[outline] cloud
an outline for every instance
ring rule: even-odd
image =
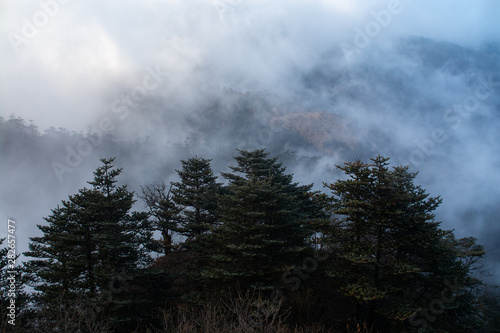
[[[319,182],[338,176],[333,165],[354,158],[367,159],[377,153],[393,156],[394,163],[410,163],[421,172],[419,179],[432,195],[442,194],[445,200],[439,216],[449,228],[457,227],[462,234],[483,235],[493,218],[479,215],[473,222],[461,212],[475,205],[492,207],[500,193],[496,187],[499,162],[496,156],[500,144],[496,130],[498,123],[499,90],[496,86],[468,117],[455,110],[480,88],[480,78],[490,75],[498,83],[500,2],[492,1],[440,1],[378,0],[374,1],[306,0],[271,1],[257,0],[84,1],[43,0],[39,2],[0,0],[0,46],[3,60],[0,64],[0,91],[1,115],[6,118],[12,113],[35,122],[43,131],[51,126],[84,132],[89,125],[96,128],[108,117],[120,140],[148,140],[147,156],[129,157],[134,161],[130,179],[139,184],[143,173],[152,178],[161,174],[161,165],[171,165],[178,157],[172,147],[190,141],[197,142],[191,153],[220,153],[226,158],[234,153],[234,146],[266,146],[295,164],[288,166],[300,182]],[[141,88],[152,70],[162,74],[158,85],[141,95]],[[42,216],[62,198],[47,198]],[[71,177],[80,178],[89,164],[82,164],[80,172]],[[66,150],[53,153],[64,161]],[[128,98],[130,104],[113,109]],[[34,197],[44,192],[33,189]],[[224,169],[225,159],[216,170]],[[80,179],[71,185],[85,183]]]
[[[194,81],[206,81],[244,91],[254,90],[272,91],[285,96],[302,87],[296,85],[296,74],[315,65],[325,53],[338,51],[341,42],[353,44],[358,30],[369,28],[379,14],[392,8],[398,8],[397,14],[392,14],[388,26],[382,26],[373,43],[380,43],[393,35],[420,35],[469,45],[483,42],[487,39],[498,39],[497,21],[499,5],[491,1],[479,1],[472,4],[467,1],[450,2],[376,1],[372,2],[327,0],[317,1],[294,0],[285,2],[220,0],[216,1],[148,1],[139,3],[132,1],[89,1],[82,3],[57,0],[46,0],[39,3],[27,1],[3,2],[1,32],[5,59],[0,66],[0,74],[9,80],[9,84],[2,82],[2,102],[7,108],[34,120],[43,128],[50,126],[64,126],[80,130],[85,128],[91,120],[108,108],[104,95],[115,90],[116,85],[134,84],[134,79],[141,75],[147,66],[159,64],[170,71],[179,85]],[[24,38],[16,54],[9,39],[13,33]],[[25,36],[30,24],[36,28],[32,36]],[[21,97],[29,92],[30,99]]]

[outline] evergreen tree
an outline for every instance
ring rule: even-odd
[[[95,290],[94,266],[92,261],[87,262],[87,253],[90,260],[94,251],[90,246],[86,247],[85,227],[79,225],[72,212],[75,208],[71,201],[62,201],[62,206],[52,210],[52,215],[45,218],[49,225],[37,225],[45,236],[29,238],[33,242],[29,244],[30,251],[24,254],[29,257],[39,258],[39,260],[31,260],[25,263],[27,272],[32,274],[34,278],[34,289],[41,292],[40,297],[43,302],[48,302],[60,295],[64,295],[69,298],[78,294],[85,294],[91,289]]]
[[[195,157],[181,162],[183,167],[181,170],[176,170],[181,180],[180,182],[172,182],[169,188],[165,182],[155,183],[142,187],[142,197],[155,219],[155,224],[162,234],[165,254],[169,253],[174,246],[172,240],[175,234],[184,235],[187,239],[183,245],[190,248],[197,245],[187,243],[199,238],[203,234],[208,232],[216,223],[217,196],[221,188],[221,184],[217,183],[210,165],[211,160]]]
[[[182,170],[176,170],[181,180],[180,182],[173,182],[172,187],[173,200],[181,209],[179,217],[180,227],[180,232],[184,235],[188,237],[188,240],[192,240],[209,231],[215,224],[217,220],[216,214],[217,204],[217,195],[220,190],[220,184],[216,182],[217,177],[214,175],[210,165],[210,159],[205,159],[196,157],[181,161],[182,165]]]
[[[144,273],[144,269],[151,261],[148,251],[151,243],[152,231],[147,213],[129,212],[134,202],[133,193],[128,191],[126,186],[116,186],[117,178],[123,170],[114,168],[112,164],[115,159],[101,159],[103,165],[94,172],[94,180],[88,183],[93,187],[80,189],[78,194],[69,196],[69,200],[62,202],[62,207],[58,206],[46,220],[49,225],[38,225],[44,236],[30,238],[30,251],[26,252],[26,256],[36,258],[26,263],[26,268],[35,278],[33,287],[39,292],[39,299],[43,305],[62,295],[67,299],[75,298],[84,298],[99,305],[117,315],[116,321],[123,320],[127,313],[131,314],[141,301],[126,294],[123,288],[116,287],[117,277],[126,276],[130,279]]]
[[[461,258],[458,244],[464,245],[469,250],[461,252],[470,260],[485,254],[482,248],[471,244],[455,243],[451,239],[451,232],[441,230],[433,212],[441,202],[440,197],[430,197],[421,187],[414,184],[415,173],[408,172],[408,167],[396,167],[391,171],[387,168],[389,159],[379,156],[368,165],[359,161],[338,167],[351,178],[324,185],[333,192],[331,209],[335,217],[336,231],[328,244],[333,248],[332,267],[329,273],[332,284],[355,305],[355,318],[375,323],[382,329],[399,330],[406,328],[412,330],[434,327],[444,327],[465,311],[469,311],[468,320],[478,314],[471,308],[465,309],[459,296],[444,306],[439,320],[435,317],[419,322],[415,320],[417,314],[431,304],[435,299],[440,300],[443,291],[451,281],[457,281],[458,286],[449,292],[454,294],[459,292],[471,296],[471,289],[475,285],[470,276],[470,263],[464,263]],[[458,312],[459,303],[463,309]]]
[[[285,170],[276,158],[267,158],[268,154],[263,150],[248,151],[242,150],[236,160],[238,165],[231,168],[235,173],[222,173],[229,182],[227,192],[220,197],[218,211],[222,223],[207,237],[212,246],[207,248],[209,257],[200,277],[219,285],[239,283],[242,288],[272,289],[279,285],[281,275],[295,264],[299,263],[309,249],[306,239],[312,231],[307,227],[307,221],[317,214],[310,202],[311,198],[308,192],[313,185],[301,186],[292,182],[292,175],[285,174]]]

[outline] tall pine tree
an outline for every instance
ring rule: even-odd
[[[179,218],[180,228],[180,233],[192,240],[207,232],[215,225],[217,218],[216,214],[217,204],[217,196],[220,190],[221,184],[216,182],[217,177],[214,175],[210,165],[211,160],[198,157],[194,157],[182,162],[182,169],[177,171],[181,181],[172,183],[172,199],[181,209]]]
[[[46,219],[48,225],[38,225],[44,236],[30,238],[29,251],[24,255],[34,258],[26,263],[26,270],[35,277],[33,286],[39,293],[39,300],[43,306],[60,297],[85,299],[99,305],[115,314],[131,313],[133,307],[137,307],[140,300],[134,299],[118,285],[125,275],[130,281],[142,273],[151,260],[148,253],[151,245],[152,231],[147,213],[129,212],[134,202],[133,195],[125,186],[116,186],[117,178],[123,170],[114,168],[112,164],[115,159],[101,159],[103,165],[94,172],[94,180],[88,183],[93,187],[80,189],[78,194],[72,195],[52,212]],[[115,317],[117,322],[128,319]]]
[[[471,296],[470,288],[475,286],[470,275],[470,266],[459,258],[458,244],[450,240],[451,231],[441,230],[433,212],[441,202],[440,197],[430,197],[421,187],[414,184],[415,173],[408,172],[408,167],[396,167],[392,170],[388,169],[388,158],[380,156],[372,159],[372,164],[365,164],[359,161],[337,167],[351,178],[324,185],[332,191],[331,211],[336,217],[336,229],[329,242],[334,254],[331,261],[332,267],[329,273],[332,285],[355,305],[354,318],[372,323],[385,330],[395,330],[445,327],[444,322],[452,323],[451,318],[467,312],[470,320],[476,315],[476,310],[470,307],[466,311],[461,297],[446,298],[447,304],[440,300],[443,292],[452,281],[456,281],[457,287],[449,291],[454,295],[461,292]],[[440,320],[435,317],[417,323],[416,316],[436,299],[443,304]],[[468,260],[483,255],[482,248],[469,245]],[[456,311],[461,303],[462,311]]]
[[[280,279],[283,273],[298,263],[310,249],[306,241],[311,232],[307,225],[308,220],[318,213],[310,202],[312,200],[309,194],[312,185],[302,186],[292,182],[292,175],[285,174],[285,168],[274,158],[268,158],[268,153],[263,150],[240,151],[240,156],[235,157],[238,165],[231,168],[235,173],[222,173],[229,182],[227,192],[220,197],[218,209],[221,223],[209,237],[211,247],[207,248],[209,256],[201,276],[206,282],[219,285],[233,285],[237,282],[242,288],[265,289],[273,289],[280,285]]]

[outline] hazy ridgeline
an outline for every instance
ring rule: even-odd
[[[83,132],[63,128],[37,129],[37,124],[5,116],[2,122],[1,168],[4,176],[1,185],[2,218],[13,217],[19,219],[19,247],[24,250],[27,246],[27,237],[37,232],[35,227],[57,202],[84,185],[100,157],[117,156],[116,165],[125,167],[122,180],[137,192],[142,184],[158,180],[175,181],[180,160],[196,155],[214,159],[214,172],[225,171],[237,148],[265,148],[280,158],[297,179],[305,183],[315,183],[315,189],[321,189],[321,182],[339,175],[333,166],[350,160],[367,158],[379,153],[390,157],[393,164],[409,165],[420,172],[418,180],[432,194],[443,195],[444,203],[436,213],[446,228],[453,229],[460,236],[474,235],[487,248],[489,264],[496,267],[499,252],[496,240],[500,230],[497,223],[499,194],[496,186],[499,142],[496,130],[499,124],[498,46],[490,45],[472,49],[449,43],[414,37],[393,40],[368,47],[346,59],[341,50],[326,53],[294,72],[292,84],[287,92],[247,91],[229,87],[211,80],[205,73],[190,78],[186,85],[177,86],[171,74],[165,75],[157,89],[127,104],[124,96],[132,96],[138,85],[115,87],[107,106]],[[14,115],[17,110],[4,110]]]

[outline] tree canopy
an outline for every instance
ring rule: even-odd
[[[328,273],[339,292],[355,305],[353,316],[357,318],[365,318],[368,322],[392,331],[401,331],[409,322],[423,328],[439,328],[452,327],[458,332],[465,324],[469,328],[479,324],[478,316],[479,310],[470,300],[480,282],[471,278],[472,263],[486,253],[472,238],[455,241],[452,231],[442,230],[433,213],[442,201],[441,197],[431,197],[421,187],[413,184],[417,173],[408,172],[408,167],[399,166],[389,170],[388,158],[377,156],[368,165],[359,161],[336,166],[350,178],[325,185],[332,193],[329,208],[335,216],[335,232],[328,238],[335,254],[331,263],[332,268]],[[436,299],[440,307],[434,311],[443,315],[438,319],[417,321],[423,310]],[[447,289],[452,280],[456,287],[448,292],[454,295],[448,302],[441,301],[443,291]]]
[[[66,299],[86,299],[110,311],[119,311],[119,308],[130,308],[135,301],[116,287],[117,277],[122,276],[133,277],[153,261],[149,254],[153,234],[147,213],[129,212],[134,202],[133,193],[128,191],[126,185],[116,186],[117,178],[123,170],[114,168],[112,164],[115,159],[101,159],[103,165],[94,172],[94,180],[87,182],[93,187],[80,189],[77,194],[69,196],[69,200],[63,200],[62,205],[52,210],[52,214],[45,219],[48,224],[38,226],[44,236],[30,238],[30,250],[24,254],[28,257],[35,258],[25,263],[26,271],[36,278],[31,282],[37,293],[37,299],[43,306],[50,305],[52,301],[62,296]]]
[[[114,159],[102,159],[89,185],[60,203],[38,228],[44,235],[32,238],[21,276],[35,289],[31,295],[32,309],[23,308],[25,326],[32,331],[75,331],[90,332],[167,330],[173,327],[204,331],[209,326],[235,331],[294,331],[288,327],[315,328],[334,332],[357,325],[357,331],[405,332],[471,332],[487,324],[488,317],[494,317],[499,306],[479,290],[483,284],[478,274],[485,251],[472,237],[457,239],[451,230],[443,230],[434,213],[443,199],[431,196],[415,182],[417,174],[405,166],[389,167],[389,158],[378,156],[368,162],[354,161],[336,167],[348,177],[324,184],[326,193],[312,191],[313,185],[300,185],[278,160],[262,149],[252,151],[240,150],[228,172],[220,173],[226,184],[219,184],[208,159],[196,157],[181,161],[182,168],[176,170],[179,179],[168,184],[163,180],[143,187],[141,197],[150,211],[146,212],[131,212],[135,195],[117,181],[123,170],[113,167]],[[1,259],[0,273],[5,277],[5,259]],[[3,258],[8,252],[0,249]]]

